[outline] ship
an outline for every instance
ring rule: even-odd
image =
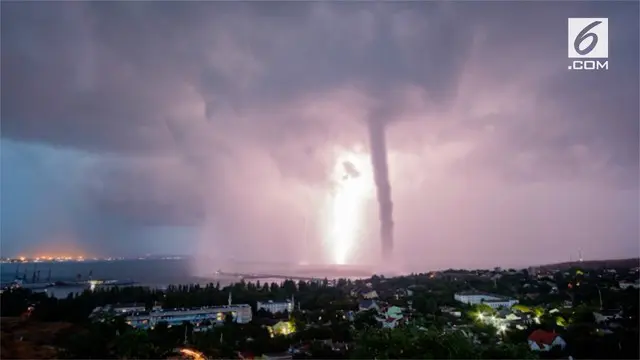
[[[11,282],[2,286],[3,289],[12,289],[19,288],[31,290],[42,290],[54,286],[54,285],[51,281],[51,269],[49,269],[49,274],[46,282],[40,282],[40,271],[36,271],[37,267],[35,265],[33,269],[33,274],[31,282],[27,282],[27,273],[26,268],[24,274],[20,277],[19,271],[20,265],[16,269],[15,279]]]
[[[11,288],[21,288],[31,290],[40,290],[55,286],[54,285],[54,284],[50,282],[44,282],[26,283],[21,279],[16,279],[8,286]]]

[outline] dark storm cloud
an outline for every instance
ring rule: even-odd
[[[367,143],[365,125],[383,106],[388,132],[389,164],[395,204],[399,242],[417,244],[423,235],[444,238],[456,215],[423,229],[425,221],[412,223],[410,212],[429,214],[430,201],[415,203],[401,197],[413,184],[403,182],[403,178],[426,178],[429,182],[441,175],[443,184],[466,178],[487,182],[487,195],[499,185],[512,190],[530,186],[547,186],[518,195],[531,200],[530,208],[547,207],[529,196],[534,193],[553,197],[567,191],[556,184],[597,184],[598,200],[607,199],[612,210],[638,215],[636,205],[623,202],[618,190],[636,191],[638,178],[638,3],[625,2],[552,3],[548,2],[383,3],[123,2],[14,2],[2,4],[2,137],[23,143],[44,144],[53,152],[65,147],[97,157],[93,166],[85,168],[77,195],[96,216],[82,225],[83,234],[102,233],[101,238],[130,238],[136,227],[162,224],[197,226],[204,237],[245,251],[264,239],[290,250],[299,238],[298,218],[307,218],[326,182],[333,147]],[[567,71],[566,17],[610,17],[610,71],[589,73]],[[482,199],[469,188],[450,186],[433,195],[427,187],[413,190],[455,203],[455,192],[478,200],[467,204],[469,231],[460,235],[459,244],[475,241],[473,225],[495,222],[484,209]],[[494,216],[526,213],[513,203]],[[637,231],[619,235],[621,244],[637,239]],[[488,233],[501,245],[509,239]],[[614,220],[602,220],[602,230]],[[405,154],[402,161],[393,152]],[[420,170],[420,176],[406,175]]]
[[[433,9],[439,16],[415,16],[406,6],[351,4],[336,5],[292,4],[287,15],[274,16],[268,5],[197,3],[182,4],[106,3],[84,3],[54,4],[32,3],[5,5],[2,48],[5,53],[3,87],[13,89],[5,97],[5,131],[8,136],[67,144],[88,148],[98,147],[117,151],[168,145],[163,120],[172,116],[166,107],[175,101],[176,83],[189,82],[203,99],[209,119],[225,122],[216,115],[220,107],[242,108],[294,96],[302,91],[317,92],[352,82],[377,91],[383,98],[394,84],[416,81],[439,94],[453,87],[472,34],[471,29],[461,21],[453,32],[453,18],[448,11],[438,11],[450,5],[418,4],[419,10]],[[426,31],[428,42],[413,38],[407,32]],[[424,21],[419,28],[404,28],[407,16],[413,25]],[[439,51],[428,51],[427,47],[435,43]],[[438,65],[438,71],[429,71],[429,65]],[[43,113],[56,121],[43,121]],[[276,22],[282,17],[290,21]]]
[[[134,225],[160,226],[167,225],[179,225],[183,226],[198,225],[204,220],[204,208],[198,191],[194,191],[195,185],[189,174],[181,174],[179,166],[175,171],[167,172],[167,167],[172,167],[171,163],[160,163],[162,168],[150,161],[134,161],[124,164],[113,164],[105,163],[93,169],[91,176],[94,180],[87,189],[87,195],[94,199],[101,215],[117,219],[125,223],[134,221]]]

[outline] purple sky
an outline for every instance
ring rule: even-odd
[[[383,105],[394,212],[396,261],[407,269],[508,266],[567,261],[581,250],[586,259],[638,256],[639,250],[639,137],[639,6],[638,2],[400,2],[396,3],[244,2],[13,2],[1,4],[2,161],[1,234],[3,256],[71,248],[98,255],[180,253],[280,261],[323,260],[320,214],[323,200],[333,187],[330,178],[336,148],[369,147],[365,123]],[[609,71],[567,70],[567,17],[609,17]],[[366,222],[351,263],[375,262],[381,252],[376,200],[371,198],[366,207]]]

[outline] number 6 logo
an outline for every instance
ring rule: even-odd
[[[608,58],[608,18],[568,18],[568,54],[569,58]]]
[[[597,34],[589,31],[593,28],[602,23],[601,21],[594,21],[586,27],[579,33],[575,39],[574,44],[574,48],[577,53],[581,55],[586,55],[590,53],[596,46],[598,42],[598,38]],[[580,46],[585,40],[589,39],[590,37],[591,41],[587,47],[581,50]]]

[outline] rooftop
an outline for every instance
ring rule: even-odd
[[[534,331],[529,335],[528,340],[533,341],[539,345],[543,344],[546,345],[551,345],[555,339],[559,336],[558,334],[554,332],[550,332],[538,329]]]

